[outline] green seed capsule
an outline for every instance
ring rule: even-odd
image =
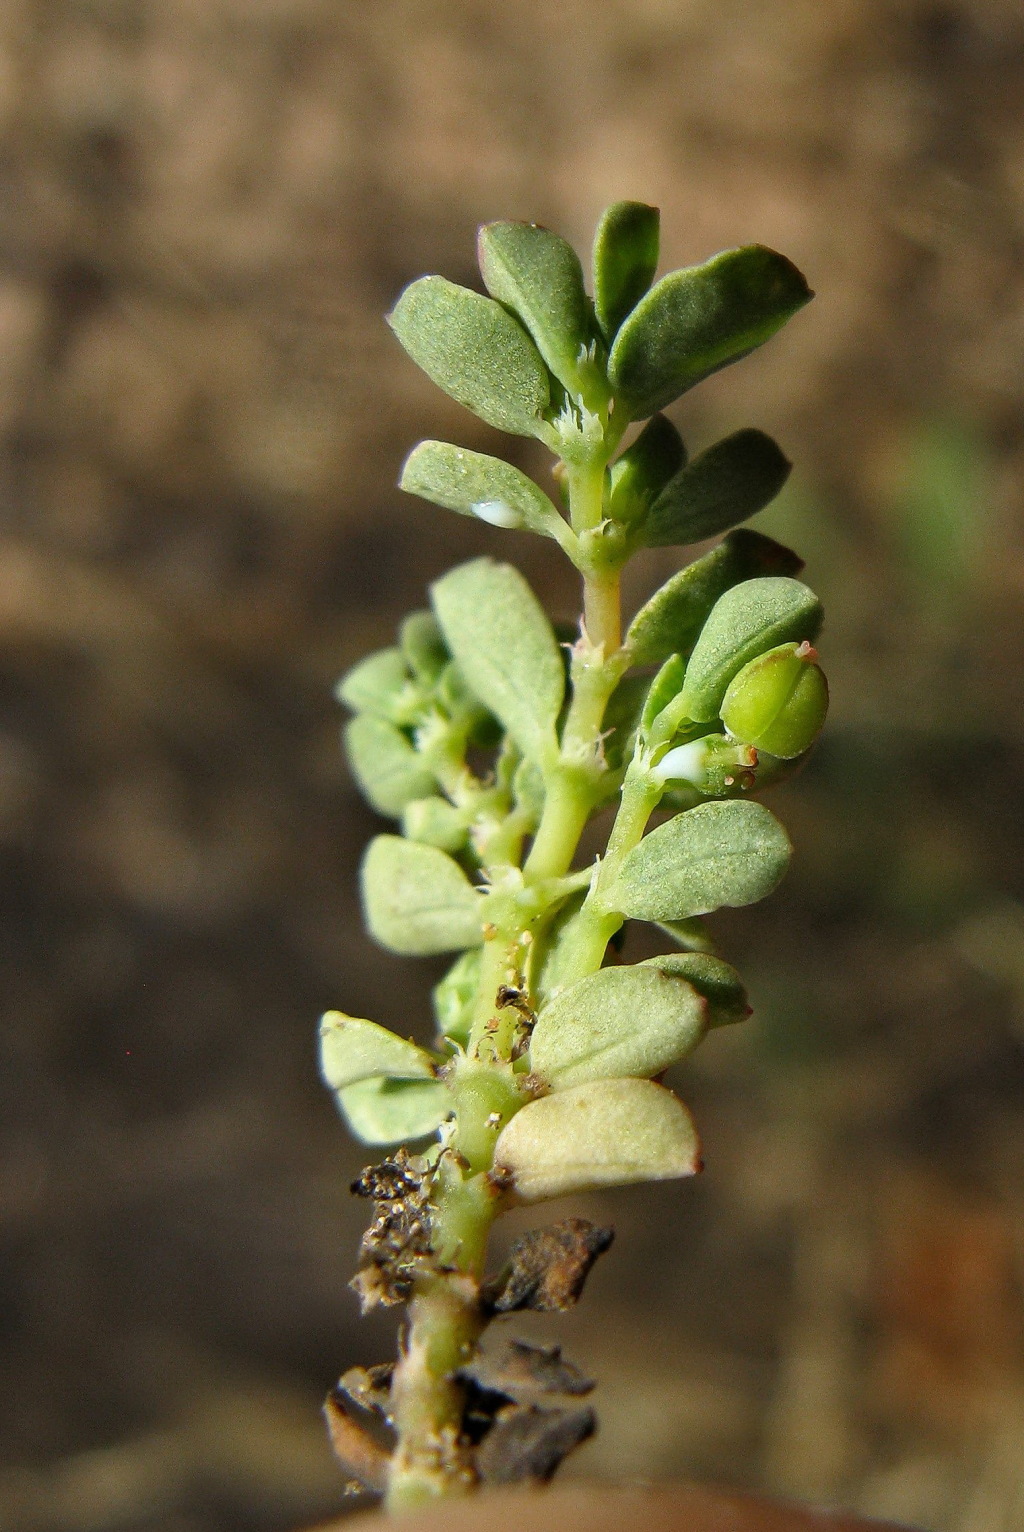
[[[721,707],[721,717],[729,733],[737,739],[783,759],[795,758],[809,748],[820,731],[828,709],[828,688],[824,674],[814,662],[816,655],[810,644],[790,642],[772,649],[752,660],[734,677],[727,690]]]

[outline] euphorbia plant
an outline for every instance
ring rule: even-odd
[[[519,1240],[503,1272],[486,1274],[490,1225],[507,1209],[593,1188],[688,1176],[700,1169],[699,1140],[687,1107],[659,1079],[713,1029],[750,1013],[739,976],[713,952],[700,916],[764,898],[784,874],[791,850],[784,828],[755,795],[798,765],[822,727],[828,692],[813,647],[822,612],[791,551],[750,530],[733,530],[777,495],[790,467],[776,443],[756,429],[739,430],[691,459],[663,408],[711,373],[743,357],[773,335],[812,295],[791,262],[761,245],[732,250],[653,282],[658,256],[658,210],[626,201],[605,211],[594,239],[592,298],[574,249],[546,228],[504,221],[480,231],[480,264],[487,296],[430,276],[405,289],[389,321],[405,350],[443,390],[495,428],[542,441],[557,458],[550,494],[510,463],[440,441],[421,442],[402,469],[403,489],[499,528],[523,528],[554,540],[582,574],[584,612],[574,633],[559,635],[516,568],[483,557],[458,566],[431,587],[430,607],[405,619],[396,645],[368,657],[341,681],[351,768],[371,804],[400,827],[371,841],[361,875],[369,932],[401,955],[459,954],[434,993],[438,1040],[427,1049],[370,1021],[330,1011],[322,1023],[322,1069],[356,1138],[392,1150],[354,1185],[376,1204],[355,1284],[365,1305],[408,1303],[408,1322],[395,1366],[349,1372],[328,1404],[334,1441],[351,1472],[399,1507],[523,1477],[545,1478],[594,1425],[592,1411],[570,1400],[590,1386],[557,1352],[515,1342],[478,1350],[489,1320],[516,1309],[568,1307],[612,1233],[571,1218]],[[668,580],[621,631],[620,572],[637,549],[700,543],[727,536]],[[653,922],[672,951],[628,966],[608,952],[628,920]],[[579,865],[580,836],[595,814],[610,821],[603,855]],[[390,1450],[358,1423],[361,1410],[387,1423]]]

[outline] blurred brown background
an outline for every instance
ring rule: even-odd
[[[363,1215],[346,1188],[360,1162],[315,1074],[315,1020],[329,1003],[427,1035],[431,966],[385,958],[360,933],[352,879],[372,822],[341,765],[331,684],[456,560],[486,549],[519,559],[559,616],[574,611],[574,582],[544,549],[403,499],[392,487],[403,452],[428,433],[495,451],[509,446],[444,398],[402,357],[381,319],[403,283],[427,270],[472,283],[474,227],[498,215],[546,221],[585,247],[600,207],[622,196],[661,204],[667,266],[756,239],[795,258],[820,295],[774,344],[687,398],[672,412],[694,448],[748,423],[773,431],[798,465],[790,490],[757,524],[800,545],[827,606],[833,721],[809,770],[773,798],[799,849],[788,883],[766,906],[717,919],[723,950],[745,970],[758,1010],[751,1025],[712,1040],[680,1075],[705,1131],[708,1171],[699,1184],[585,1200],[578,1209],[616,1222],[620,1237],[575,1316],[529,1333],[557,1337],[601,1380],[602,1433],[573,1471],[614,1477],[699,1475],[838,1502],[948,1532],[1024,1529],[1024,821],[1024,15],[1017,0],[373,0],[5,0],[0,11],[0,896],[0,1049],[0,1525],[8,1532],[276,1532],[344,1504],[316,1411],[341,1368],[390,1353],[391,1326],[359,1321],[346,1284]],[[679,562],[665,551],[631,573],[634,603]],[[516,461],[540,474],[543,461],[515,442]]]

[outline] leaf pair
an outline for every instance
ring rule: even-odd
[[[321,1074],[334,1093],[354,1135],[364,1142],[381,1144],[419,1138],[433,1132],[450,1110],[450,1097],[446,1086],[436,1079],[433,1060],[423,1049],[370,1021],[332,1010],[321,1021]]]

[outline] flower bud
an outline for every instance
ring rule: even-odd
[[[726,728],[733,737],[777,757],[790,759],[802,754],[813,742],[822,727],[828,707],[828,688],[824,674],[814,662],[816,653],[810,644],[790,642],[769,650],[748,663],[731,681],[722,703],[721,716]]]

